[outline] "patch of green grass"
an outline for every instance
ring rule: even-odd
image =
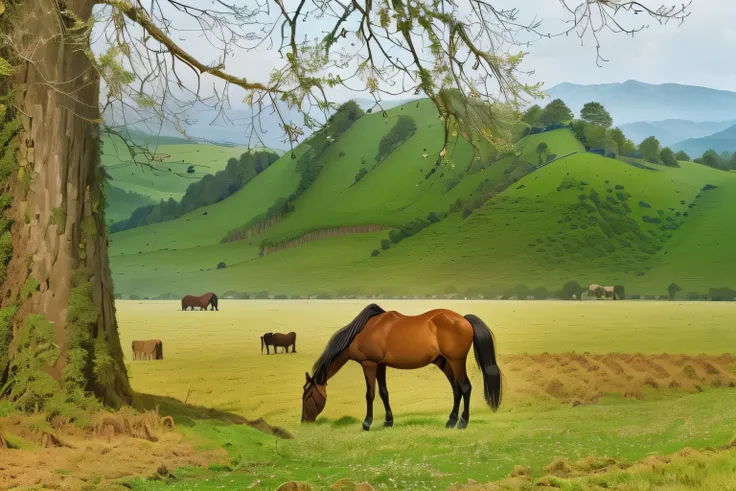
[[[289,480],[305,481],[317,487],[329,485],[343,478],[369,482],[378,489],[414,489],[443,488],[456,483],[494,481],[507,476],[515,465],[528,466],[536,478],[545,474],[544,467],[561,455],[573,462],[589,456],[607,456],[625,462],[640,460],[651,454],[670,454],[687,447],[700,448],[723,445],[731,440],[736,416],[736,393],[720,390],[687,397],[654,402],[622,401],[601,405],[574,408],[560,407],[541,412],[533,408],[492,415],[477,408],[466,431],[444,430],[445,417],[438,414],[434,418],[398,417],[394,428],[386,429],[379,427],[365,433],[357,426],[311,425],[302,427],[295,440],[277,440],[260,436],[248,428],[204,424],[188,430],[228,449],[233,463],[230,470],[216,469],[201,470],[185,469],[177,473],[178,485],[133,481],[133,489],[165,489],[196,484],[198,489],[238,488],[258,481],[260,486],[273,488]],[[604,478],[611,482],[628,482],[642,477],[621,472]]]

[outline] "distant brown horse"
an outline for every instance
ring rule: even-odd
[[[464,316],[449,310],[432,310],[416,316],[406,316],[394,311],[387,312],[377,305],[371,303],[353,321],[333,335],[323,353],[315,363],[312,377],[307,373],[303,396],[302,422],[313,422],[324,408],[327,396],[326,389],[327,381],[333,376],[351,359],[362,365],[366,382],[367,413],[362,426],[365,431],[369,430],[373,420],[373,407],[376,380],[386,413],[385,427],[393,426],[393,419],[386,382],[386,368],[415,369],[434,364],[444,372],[452,388],[454,399],[453,409],[446,424],[446,428],[466,428],[469,420],[469,406],[472,387],[466,371],[466,360],[472,344],[484,382],[484,394],[487,404],[496,412],[501,400],[501,372],[496,360],[493,335],[488,327],[475,315]],[[463,413],[458,423],[459,403],[464,398]]]
[[[603,288],[604,292],[604,296],[605,298],[609,298],[613,300],[616,300],[616,296],[615,287],[613,286],[604,286]]]
[[[212,308],[209,310],[218,310],[218,298],[215,293],[210,292],[198,297],[197,296],[189,295],[184,296],[181,301],[182,307],[182,311],[193,310],[198,307],[202,310],[207,310],[207,306]]]
[[[163,360],[163,356],[162,341],[158,339],[154,339],[150,340],[136,340],[132,341],[133,360]]]
[[[296,334],[294,331],[287,334],[275,333],[267,333],[261,336],[261,352],[263,352],[264,344],[268,355],[269,353],[269,346],[273,346],[275,354],[277,353],[277,347],[283,347],[288,354],[289,350],[289,346],[292,346],[292,353],[296,352],[295,348]]]

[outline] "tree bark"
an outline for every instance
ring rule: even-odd
[[[84,323],[89,335],[84,347],[87,353],[83,371],[86,381],[84,389],[94,391],[105,403],[115,406],[130,402],[131,392],[123,359],[115,313],[113,285],[108,260],[108,240],[104,220],[104,193],[100,159],[99,101],[100,77],[89,57],[88,39],[80,39],[80,32],[72,29],[75,19],[87,22],[92,14],[93,0],[23,0],[17,7],[10,37],[19,65],[13,82],[14,100],[23,122],[18,153],[18,172],[11,177],[9,185],[14,200],[6,215],[13,221],[12,230],[13,255],[8,266],[7,280],[0,286],[0,302],[3,306],[22,303],[13,322],[15,334],[27,315],[39,313],[54,324],[56,341],[61,353],[49,373],[63,384],[63,371],[69,360],[70,343],[68,315],[70,308],[70,293],[74,294],[72,279],[82,276],[85,281],[85,291],[97,313],[97,320]],[[114,369],[106,378],[92,375],[96,347],[103,346],[113,361]],[[39,282],[38,290],[27,300],[18,297],[30,278]]]

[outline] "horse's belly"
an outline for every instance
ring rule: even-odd
[[[387,351],[384,358],[383,363],[390,367],[400,369],[411,369],[424,367],[432,363],[440,354],[436,343],[429,340],[416,340],[403,344],[393,344]]]

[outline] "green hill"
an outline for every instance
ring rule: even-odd
[[[449,163],[435,167],[442,140],[442,125],[433,106],[426,100],[393,108],[386,117],[367,113],[318,154],[309,153],[309,141],[280,159],[229,198],[173,220],[112,235],[111,258],[117,291],[124,295],[155,296],[170,292],[177,294],[210,290],[302,295],[324,292],[334,295],[363,294],[421,295],[457,292],[498,296],[519,284],[556,291],[568,280],[624,285],[629,293],[664,294],[670,281],[678,282],[684,290],[705,292],[710,287],[727,286],[736,269],[736,262],[727,253],[731,230],[727,225],[736,195],[736,176],[688,162],[675,169],[654,165],[647,169],[587,152],[567,128],[528,136],[517,143],[517,155],[496,156],[493,149],[483,146],[474,158],[471,145],[461,138],[448,151]],[[276,203],[285,202],[299,189],[301,162],[317,160],[321,169],[310,186],[295,199],[291,213],[259,222]],[[416,123],[416,132],[383,160],[377,161],[378,143],[404,115]],[[540,168],[536,148],[543,141],[558,159]],[[245,226],[251,233],[227,234]],[[243,239],[223,243],[226,237]]]
[[[190,184],[199,180],[206,174],[213,174],[217,171],[224,169],[229,158],[238,157],[249,149],[245,147],[229,147],[187,142],[187,140],[166,138],[156,141],[149,134],[145,139],[137,133],[134,140],[137,144],[146,145],[155,157],[153,161],[146,161],[144,165],[138,165],[131,156],[130,150],[119,138],[108,135],[103,138],[102,163],[109,177],[109,183],[119,189],[148,197],[154,201],[167,200],[171,197],[178,200],[182,197]],[[194,172],[190,174],[187,171],[190,166],[194,166]],[[138,155],[137,160],[142,160]]]

